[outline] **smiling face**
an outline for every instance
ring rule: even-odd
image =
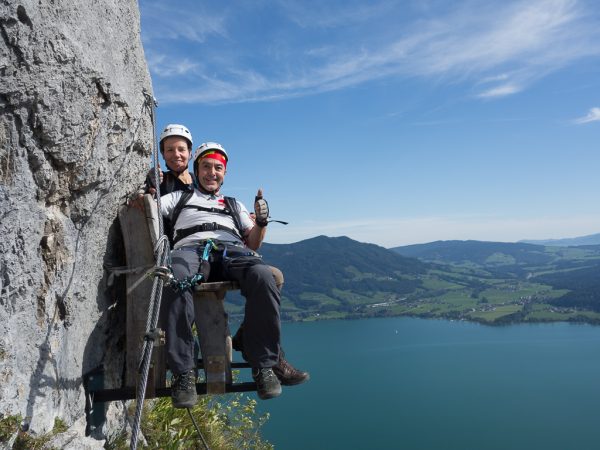
[[[162,143],[163,151],[163,157],[169,169],[178,173],[180,173],[187,169],[191,153],[191,149],[188,142],[185,138],[177,136],[171,136],[164,139]]]
[[[220,161],[213,158],[206,157],[199,160],[197,167],[196,176],[200,185],[206,192],[217,193],[223,183],[226,172],[225,165]]]

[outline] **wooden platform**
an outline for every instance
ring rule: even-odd
[[[217,283],[204,283],[196,286],[194,297],[195,314],[203,366],[206,377],[206,387],[197,386],[198,393],[218,394],[237,390],[232,385],[231,364],[232,358],[231,341],[227,315],[224,309],[224,299],[227,291],[240,288],[236,282],[219,282]],[[124,240],[127,263],[129,269],[154,266],[153,248],[158,238],[158,214],[155,200],[149,195],[145,195],[143,199],[136,207],[122,206],[118,213]],[[142,273],[127,274],[127,319],[125,392],[137,385],[139,357],[146,327],[153,280]],[[148,381],[147,398],[165,395],[167,374],[164,346],[155,346]],[[158,328],[166,328],[159,323]],[[249,390],[247,385],[243,390]]]

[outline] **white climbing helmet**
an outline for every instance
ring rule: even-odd
[[[171,136],[179,136],[185,138],[189,143],[189,149],[191,150],[193,143],[191,132],[184,125],[176,124],[170,124],[165,127],[160,136],[159,143],[161,151],[163,151],[163,140]]]
[[[199,159],[204,156],[212,152],[215,153],[220,153],[224,159],[225,165],[228,161],[228,156],[226,151],[222,145],[218,143],[214,142],[207,142],[200,145],[196,150],[194,156],[194,164],[196,164]]]

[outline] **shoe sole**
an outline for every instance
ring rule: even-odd
[[[308,375],[304,378],[292,381],[287,381],[279,379],[281,385],[286,386],[293,386],[298,385],[310,380],[310,375],[306,374]]]
[[[178,409],[191,408],[195,406],[197,404],[198,400],[198,396],[197,396],[193,399],[189,401],[181,402],[177,402],[172,399],[172,405],[173,407]]]
[[[179,409],[183,409],[192,408],[198,403],[196,402],[192,403],[180,403],[178,404],[172,403],[173,408]]]
[[[277,391],[264,394],[261,395],[261,394],[257,392],[258,396],[261,400],[266,400],[270,399],[275,398],[281,395],[282,391],[281,388]]]

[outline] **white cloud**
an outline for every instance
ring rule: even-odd
[[[501,85],[490,89],[483,92],[478,95],[478,97],[483,98],[496,98],[514,94],[519,92],[523,89],[517,85],[511,84],[507,84],[505,85]]]
[[[333,34],[328,40],[314,41],[312,34],[307,48],[290,48],[289,55],[284,52],[278,54],[277,61],[269,60],[267,64],[261,64],[259,55],[268,53],[266,48],[252,48],[253,63],[249,63],[244,51],[227,53],[211,52],[219,60],[211,64],[210,55],[205,53],[196,57],[214,69],[209,76],[198,75],[197,79],[173,88],[158,83],[157,88],[162,99],[168,102],[236,102],[281,99],[341,89],[384,77],[433,77],[449,81],[484,83],[489,86],[479,94],[479,98],[495,98],[518,93],[536,80],[583,57],[600,54],[600,29],[596,24],[587,22],[586,10],[575,0],[520,0],[507,3],[468,3],[444,16],[417,20],[405,26],[382,30],[370,27],[368,33]],[[323,12],[323,6],[311,11],[287,0],[283,4],[296,15],[299,23],[327,26],[330,15]],[[205,22],[190,15],[190,25],[177,32],[177,37],[200,41],[206,36]],[[345,19],[335,25],[346,23],[350,30],[359,18],[352,15],[352,7],[336,11],[335,17]],[[214,31],[225,37],[224,17],[212,21]],[[370,12],[375,16],[382,11],[391,12],[391,3],[384,2]]]
[[[591,108],[586,116],[579,118],[574,120],[574,123],[579,124],[584,124],[592,122],[600,121],[600,108],[598,107],[595,107]]]

